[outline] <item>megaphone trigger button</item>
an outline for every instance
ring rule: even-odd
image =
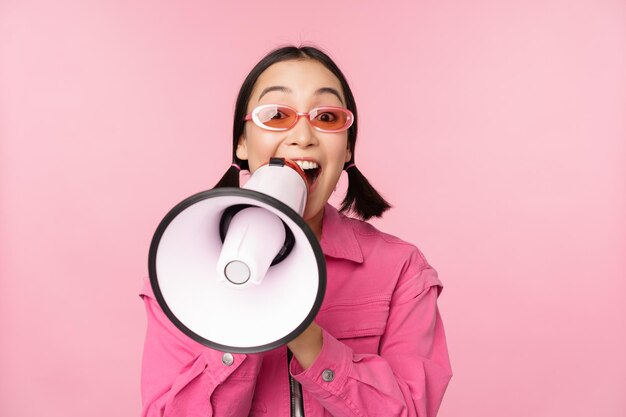
[[[222,357],[222,363],[227,366],[231,366],[234,362],[234,358],[232,354],[230,353],[224,353]]]
[[[271,159],[270,157],[269,165],[272,166],[279,166],[281,167],[285,165],[285,158],[276,158],[272,157]]]

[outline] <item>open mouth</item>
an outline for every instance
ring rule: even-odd
[[[298,160],[294,162],[296,162],[303,170],[306,176],[308,185],[311,188],[319,176],[321,172],[321,168],[316,162],[310,161],[304,161]]]

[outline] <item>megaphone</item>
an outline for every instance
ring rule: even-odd
[[[308,190],[305,173],[297,164],[283,158],[272,158],[268,163],[258,168],[242,188],[223,187],[201,192],[187,198],[170,210],[157,227],[150,246],[148,267],[151,285],[157,301],[169,320],[186,335],[205,346],[225,352],[242,353],[258,353],[279,347],[294,339],[312,323],[322,303],[326,286],[326,269],[323,253],[316,237],[303,219]]]

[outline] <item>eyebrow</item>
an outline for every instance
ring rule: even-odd
[[[290,88],[283,86],[271,86],[264,89],[259,96],[258,101],[267,93],[274,91],[280,91],[284,93],[294,93]],[[329,87],[324,87],[317,89],[314,93],[315,96],[327,93],[333,94],[339,99],[342,104],[344,103],[339,93],[336,89]]]

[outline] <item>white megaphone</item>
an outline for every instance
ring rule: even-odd
[[[227,352],[248,353],[267,351],[285,344],[295,338],[310,325],[320,308],[325,293],[326,273],[324,257],[317,239],[303,219],[308,190],[305,174],[297,164],[283,158],[272,158],[269,163],[258,168],[243,188],[218,188],[195,194],[175,206],[160,223],[152,240],[149,256],[149,272],[152,289],[160,306],[172,323],[188,336],[208,347]]]

